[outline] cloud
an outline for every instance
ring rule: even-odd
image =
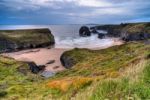
[[[77,4],[79,4],[79,6],[93,7],[104,7],[111,6],[113,5],[109,2],[105,2],[104,0],[76,0]]]
[[[30,20],[38,19],[35,21],[46,19],[44,20],[49,20],[49,23],[54,22],[54,19],[59,19],[60,23],[64,22],[65,23],[77,23],[75,22],[82,23],[87,23],[91,22],[96,23],[94,22],[101,23],[112,23],[126,21],[130,21],[138,19],[138,20],[143,19],[144,20],[149,19],[150,15],[149,11],[150,9],[150,1],[148,0],[1,0],[0,3],[1,18],[11,18],[15,19],[23,17],[23,19],[32,19]]]

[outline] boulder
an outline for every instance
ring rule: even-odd
[[[40,75],[46,78],[48,78],[53,76],[57,73],[50,71],[42,71],[44,72],[40,73]]]
[[[98,36],[99,39],[101,39],[105,37],[105,34],[99,33]]]
[[[97,28],[91,28],[91,33],[96,34],[100,33],[95,29]]]
[[[44,65],[39,65],[37,66],[40,70],[44,70],[46,66]]]
[[[82,26],[79,31],[79,35],[83,37],[91,36],[91,33],[88,27],[86,26]]]
[[[37,74],[45,68],[45,66],[44,65],[40,65],[38,66],[33,62],[25,62],[28,64],[29,68],[29,69],[32,73]]]
[[[63,66],[68,69],[69,67],[70,69],[73,65],[77,64],[76,63],[73,58],[69,56],[65,53],[63,53],[60,58],[60,60]]]
[[[37,74],[45,69],[46,66],[44,65],[37,65],[33,62],[23,62],[28,64],[28,66],[24,66],[22,65],[17,68],[17,71],[23,74],[24,75],[26,75],[31,72],[35,74]]]
[[[40,68],[33,62],[27,62],[28,66],[29,64],[29,70],[30,68],[31,72],[37,74],[39,71],[40,73]]]

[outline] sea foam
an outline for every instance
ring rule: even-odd
[[[89,37],[70,37],[62,38],[57,36],[55,37],[56,45],[55,43],[55,48],[99,48],[107,46],[111,46],[114,42],[115,41],[111,38],[109,38],[99,39],[97,35],[95,35],[97,34],[93,35]]]

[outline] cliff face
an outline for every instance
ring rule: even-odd
[[[55,43],[54,36],[52,35],[50,30],[48,29],[29,29],[27,30],[0,30],[0,51],[11,51],[24,49],[31,48],[43,47],[53,45]]]
[[[127,24],[113,25],[108,25],[96,26],[97,29],[102,30],[106,30],[108,32],[108,36],[119,37],[120,37],[125,40],[128,41],[132,41],[136,40],[134,41],[138,40],[149,39],[150,37],[150,23],[125,23]]]

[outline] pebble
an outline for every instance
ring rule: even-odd
[[[50,71],[43,71],[40,75],[46,78],[48,78],[53,76],[57,73]]]

